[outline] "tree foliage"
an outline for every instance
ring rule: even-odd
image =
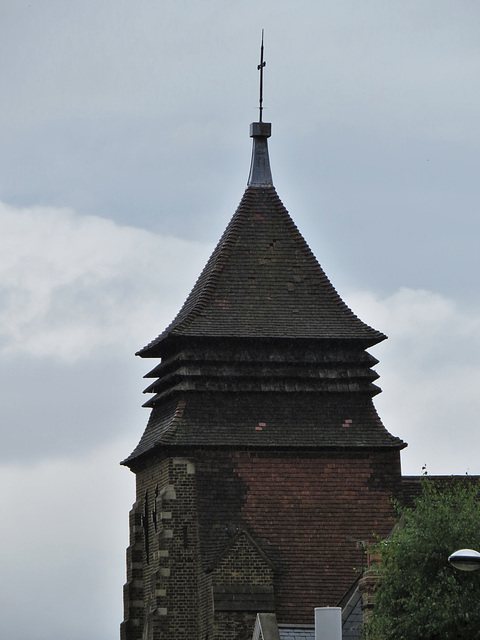
[[[403,517],[389,540],[378,545],[382,560],[379,570],[380,578],[372,618],[366,626],[364,636],[369,640],[437,640],[480,639],[480,571],[466,572],[455,569],[447,561],[449,555],[458,549],[472,548],[480,551],[480,484],[471,478],[453,478],[440,487],[432,480],[425,476],[422,480],[422,494],[412,509],[398,509]]]

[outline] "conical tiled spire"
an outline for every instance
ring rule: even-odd
[[[343,301],[335,290],[280,200],[272,184],[266,143],[270,125],[266,123],[253,123],[253,149],[249,183],[237,210],[184,305],[170,326],[152,342],[137,353],[143,357],[154,357],[160,355],[164,341],[173,336],[337,339],[359,340],[367,347],[382,341],[386,336],[360,321]],[[263,131],[265,135],[257,135],[258,131]]]

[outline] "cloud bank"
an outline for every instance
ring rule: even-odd
[[[480,383],[480,304],[461,307],[456,301],[432,292],[404,288],[382,299],[370,293],[355,293],[348,298],[351,305],[362,318],[388,334],[389,340],[373,352],[380,360],[377,370],[381,375],[379,383],[384,391],[375,401],[385,425],[391,432],[407,441],[410,445],[402,454],[404,472],[417,475],[424,463],[431,474],[479,474],[478,453],[480,442],[477,421],[480,409],[478,390]]]
[[[27,354],[39,357],[51,356],[69,363],[87,359],[100,349],[123,348],[131,349],[170,321],[195,278],[211,247],[204,244],[161,236],[133,227],[119,225],[110,220],[92,216],[80,216],[70,209],[46,207],[16,208],[0,203],[0,347],[2,355]]]
[[[17,208],[0,203],[0,369],[3,439],[0,460],[23,460],[75,456],[93,449],[111,439],[139,429],[146,415],[139,408],[147,365],[132,356],[136,350],[155,337],[174,316],[194,282],[211,249],[208,245],[165,237],[93,216],[82,216],[71,210],[48,207]]]

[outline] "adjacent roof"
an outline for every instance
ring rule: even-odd
[[[166,330],[137,354],[143,357],[154,357],[160,355],[162,342],[173,336],[209,337],[309,338],[362,340],[366,347],[380,342],[385,336],[359,320],[342,300],[332,285],[283,205],[273,186],[250,186],[246,190],[238,208],[181,310]]]
[[[362,633],[363,617],[361,592],[358,588],[358,580],[357,582],[357,587],[352,594],[348,601],[342,609],[342,640],[360,640]]]
[[[315,640],[315,625],[294,625],[282,624],[278,625],[278,629],[280,637],[280,640]]]
[[[422,495],[422,481],[426,476],[402,476],[402,504],[406,507],[412,508],[415,507],[416,502]],[[456,485],[461,484],[467,486],[471,484],[476,485],[480,482],[480,476],[476,475],[466,475],[460,476],[456,475],[444,476],[436,475],[430,476],[429,474],[428,480],[436,485],[440,489],[451,486],[452,482]]]

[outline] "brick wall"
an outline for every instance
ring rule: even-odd
[[[245,528],[260,545],[275,567],[274,578],[277,615],[280,622],[310,623],[314,606],[335,606],[355,579],[365,560],[364,545],[374,540],[374,534],[387,535],[393,525],[393,510],[391,498],[399,493],[401,485],[399,451],[354,453],[291,451],[235,451],[228,455],[205,452],[197,464],[197,481],[201,483],[202,491],[199,495],[199,516],[203,524],[203,536],[212,535],[230,522]],[[217,495],[214,511],[208,507],[209,500],[204,473],[209,476],[208,484]],[[224,495],[232,494],[230,504],[221,504],[217,484],[230,487],[219,492]]]
[[[256,451],[238,449],[229,451],[197,450],[190,456],[150,460],[148,467],[137,470],[137,499],[131,514],[131,543],[127,552],[128,566],[125,594],[125,621],[122,626],[122,640],[245,640],[251,637],[256,611],[276,611],[279,622],[306,624],[312,622],[313,609],[318,606],[335,606],[355,579],[365,560],[364,547],[377,535],[386,536],[392,527],[392,496],[399,494],[401,483],[398,451],[353,452],[272,450]]]
[[[244,530],[239,530],[233,536],[225,551],[219,555],[212,572],[212,581],[214,597],[214,615],[213,638],[220,640],[251,640],[257,612],[262,611],[274,611],[273,567],[262,551]]]

